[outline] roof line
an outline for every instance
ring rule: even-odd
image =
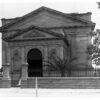
[[[29,28],[30,27],[32,27],[32,26],[37,27],[43,29],[47,29],[45,30],[50,29],[65,28],[73,28],[84,27],[88,27],[88,25],[87,25],[82,26],[84,25],[80,26],[82,25],[79,26],[73,25],[75,26],[65,26],[53,27],[40,27],[33,25],[31,26],[29,26],[28,28],[22,29],[13,29],[9,30],[5,29],[6,30],[0,30],[2,32],[6,32],[19,31],[25,30]]]
[[[82,22],[86,24],[94,24],[90,21],[87,21],[80,18],[75,18],[70,15],[68,15],[62,12],[49,8],[43,6],[39,8],[21,17],[19,19],[5,25],[0,28],[1,29],[3,29],[11,26],[16,23],[21,21],[32,15],[37,13],[43,10],[46,10],[53,13],[59,14],[65,17],[68,17],[74,20],[76,20],[80,22]]]

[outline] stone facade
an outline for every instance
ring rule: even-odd
[[[91,13],[77,14],[66,14],[49,8],[43,7],[40,8],[24,16],[18,18],[10,19],[2,19],[2,25],[3,25],[0,29],[0,30],[2,33],[2,64],[4,73],[3,74],[3,78],[7,80],[19,80],[21,79],[25,81],[27,78],[27,70],[28,66],[27,59],[27,55],[30,50],[36,48],[40,50],[42,54],[43,65],[44,65],[44,61],[48,61],[50,56],[52,52],[56,52],[56,55],[62,58],[62,59],[65,57],[70,57],[72,58],[77,56],[80,58],[76,61],[75,62],[76,64],[81,63],[88,65],[88,63],[86,51],[87,46],[90,44],[91,40],[91,33],[93,30],[95,26],[95,25],[91,20]],[[49,76],[47,70],[47,68],[43,66],[43,77],[45,77]]]

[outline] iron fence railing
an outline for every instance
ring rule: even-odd
[[[65,73],[65,76],[68,77],[100,77],[100,70],[88,69],[73,69],[71,70],[70,71],[70,75],[68,75],[68,69]],[[49,77],[60,77],[61,76],[60,72],[56,71],[52,71],[54,70],[50,71],[49,71],[47,75]]]

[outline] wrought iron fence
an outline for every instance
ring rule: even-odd
[[[71,69],[70,71],[70,75],[68,75],[68,69],[65,73],[65,76],[68,77],[100,77],[100,68],[99,70],[91,69]],[[61,76],[60,72],[52,70],[48,72],[47,76],[50,77],[61,77]]]

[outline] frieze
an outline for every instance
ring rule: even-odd
[[[14,50],[14,51],[13,55],[12,60],[17,61],[21,59],[20,54],[18,50]]]
[[[9,46],[19,46],[17,47],[22,46],[41,46],[42,44],[42,46],[55,45],[59,45],[63,44],[63,41],[59,41],[54,40],[50,41],[30,41],[16,42],[9,42]]]
[[[49,59],[53,59],[53,56],[54,58],[57,54],[56,48],[49,51]]]
[[[23,36],[23,38],[27,38],[40,37],[45,37],[45,35],[44,35],[39,32],[35,30],[31,30],[33,31]]]

